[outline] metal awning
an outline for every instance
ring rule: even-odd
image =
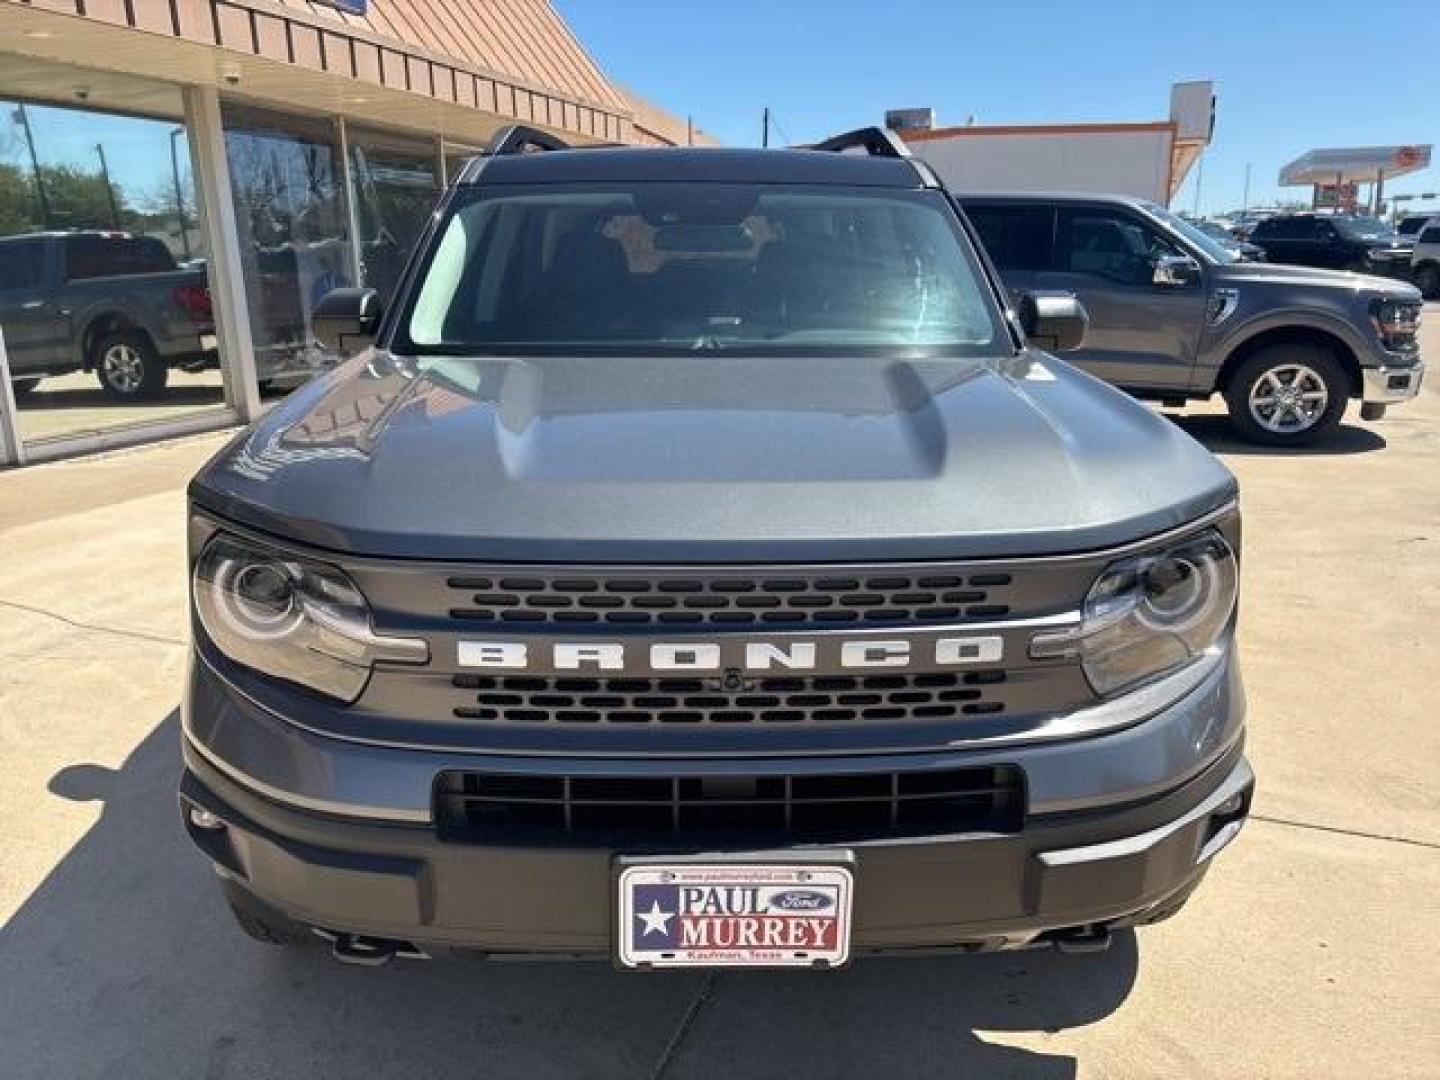
[[[1288,186],[1360,182],[1369,183],[1381,179],[1386,180],[1430,167],[1432,145],[1414,145],[1321,149],[1310,151],[1283,167],[1279,176],[1279,185]]]

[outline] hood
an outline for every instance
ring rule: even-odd
[[[1273,262],[1258,263],[1235,263],[1216,266],[1216,278],[1241,283],[1246,282],[1300,284],[1341,288],[1351,291],[1361,291],[1397,299],[1420,299],[1419,289],[1396,278]]]
[[[369,351],[297,392],[207,463],[190,488],[196,503],[237,522],[324,548],[369,555],[516,561],[669,562],[902,560],[1060,553],[1120,544],[1180,525],[1235,496],[1235,479],[1212,455],[1162,417],[1091,377],[1039,352],[998,360],[906,361],[852,358],[742,358],[707,355],[655,358],[400,358]]]

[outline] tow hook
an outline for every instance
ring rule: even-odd
[[[1076,929],[1053,940],[1055,947],[1064,954],[1091,954],[1105,952],[1112,942],[1109,929],[1102,925],[1093,925]]]
[[[410,942],[343,932],[333,932],[315,928],[315,934],[331,942],[333,958],[339,962],[358,966],[377,967],[383,966],[396,957],[407,959],[430,959],[429,955]]]

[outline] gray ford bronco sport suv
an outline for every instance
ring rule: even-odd
[[[316,332],[358,352],[233,440],[192,481],[189,526],[194,645],[183,710],[182,817],[213,865],[243,929],[263,941],[328,938],[337,957],[362,964],[452,951],[610,958],[624,967],[841,965],[854,955],[1055,945],[1074,952],[1104,948],[1113,932],[1177,912],[1248,815],[1254,778],[1243,754],[1244,703],[1234,644],[1240,533],[1235,479],[1202,447],[1149,409],[1032,345],[1076,343],[1084,312],[1070,296],[1031,295],[1013,311],[969,224],[930,171],[873,128],[802,151],[567,149],[524,129],[504,132],[446,193],[392,303],[351,289],[321,303]]]
[[[1131,393],[1177,407],[1221,393],[1236,431],[1250,441],[1277,446],[1303,445],[1325,435],[1338,425],[1350,399],[1360,400],[1362,419],[1374,420],[1418,394],[1424,373],[1417,341],[1422,299],[1416,287],[1385,277],[1271,262],[1244,262],[1197,227],[1155,203],[1123,196],[1032,194],[963,195],[959,199],[1008,287],[1016,291],[1061,290],[1077,295],[1091,319],[1084,344],[1068,360]]]

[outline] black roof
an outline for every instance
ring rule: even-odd
[[[555,184],[601,182],[713,182],[892,187],[912,189],[935,185],[927,171],[907,159],[807,150],[770,150],[717,148],[641,148],[619,147],[563,150],[483,156],[472,161],[458,180],[461,185],[479,183]]]

